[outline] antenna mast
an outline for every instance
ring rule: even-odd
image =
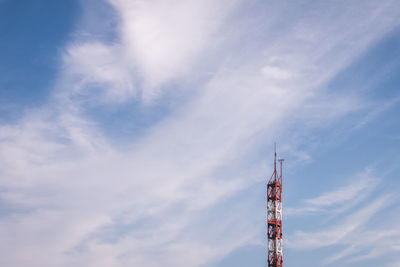
[[[282,267],[283,261],[282,221],[282,181],[283,159],[279,159],[280,165],[280,174],[278,174],[277,169],[277,164],[276,142],[274,145],[274,171],[268,183],[267,188],[267,223],[268,245],[268,267]]]

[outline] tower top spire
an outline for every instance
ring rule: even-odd
[[[277,177],[277,170],[276,166],[277,160],[276,145],[276,142],[274,142],[274,177],[276,181]]]

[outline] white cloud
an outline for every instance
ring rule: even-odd
[[[316,197],[304,200],[300,206],[296,207],[288,207],[286,210],[286,214],[290,216],[294,215],[299,216],[304,216],[305,214],[320,213],[340,213],[348,210],[362,201],[367,197],[371,195],[372,192],[376,190],[380,182],[380,178],[374,177],[373,172],[371,168],[366,168],[364,171],[352,177],[348,178],[350,182],[344,186],[333,191],[323,193]]]
[[[139,94],[144,101],[150,102],[159,95],[162,87],[171,80],[183,77],[196,71],[194,67],[207,50],[219,47],[222,41],[221,28],[227,17],[238,1],[231,1],[221,0],[215,1],[177,0],[170,2],[156,0],[150,1],[136,1],[115,0],[111,2],[121,17],[121,22],[118,28],[120,35],[116,44],[104,44],[97,42],[72,43],[68,49],[64,61],[66,71],[72,74],[70,78],[77,88],[98,87],[106,89],[105,97],[110,100],[123,100]]]
[[[268,66],[263,67],[261,71],[263,75],[264,75],[268,78],[272,79],[283,80],[291,78],[293,75],[288,71],[275,66],[271,66],[267,65]]]
[[[344,218],[339,218],[340,221],[333,227],[329,229],[320,231],[306,233],[306,232],[297,231],[294,236],[289,239],[288,246],[292,248],[305,249],[314,249],[344,243],[346,238],[349,238],[350,233],[356,231],[359,227],[368,222],[369,219],[377,213],[382,210],[382,208],[390,204],[390,196],[384,196],[375,200],[371,203]]]
[[[149,86],[158,86],[172,78],[183,75],[191,68],[193,61],[198,58],[204,49],[215,47],[218,43],[217,30],[220,34],[220,28],[226,16],[237,1],[227,1],[223,0],[213,1],[176,0],[169,2],[156,0],[150,1],[137,1],[113,0],[113,4],[121,12],[123,24],[121,28],[122,38],[127,53],[132,61],[137,63],[141,73]]]
[[[342,244],[347,247],[344,250],[327,258],[324,262],[326,264],[332,264],[340,260],[343,262],[353,264],[351,263],[375,259],[381,257],[384,255],[398,251],[398,240],[400,236],[398,225],[393,228],[379,227],[374,231],[362,231],[353,233],[349,235],[347,240],[343,240]]]
[[[307,215],[311,213],[320,217],[324,217],[329,216],[329,220],[325,221],[323,225],[311,231],[297,231],[286,240],[286,244],[290,249],[315,251],[321,248],[338,246],[343,248],[336,253],[334,248],[330,255],[321,261],[323,265],[335,264],[340,261],[345,264],[349,264],[370,259],[374,259],[393,252],[397,250],[398,240],[399,235],[397,217],[392,215],[397,213],[392,209],[392,205],[398,200],[393,193],[382,192],[378,183],[381,179],[371,178],[371,171],[369,168],[359,176],[358,180],[342,188],[325,193],[316,198],[309,199],[304,201],[305,207],[297,209],[291,209],[288,215]],[[381,216],[390,216],[393,220],[385,221]],[[376,219],[381,222],[379,226],[374,223]],[[374,199],[374,195],[379,197]]]
[[[104,97],[108,100],[125,100],[137,94],[137,90],[134,79],[132,79],[133,71],[132,66],[121,51],[121,45],[107,45],[97,42],[91,42],[93,43],[75,44],[70,46],[64,56],[65,74],[69,84],[74,84],[73,88],[67,88],[74,94],[87,93],[88,88],[97,88],[104,89]]]

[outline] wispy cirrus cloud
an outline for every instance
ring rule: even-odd
[[[306,251],[309,250],[315,251],[322,248],[331,247],[341,247],[340,251],[332,252],[330,256],[324,258],[321,263],[325,265],[337,264],[339,261],[346,264],[350,264],[380,257],[397,251],[398,238],[399,234],[396,218],[393,214],[393,206],[399,201],[395,193],[381,192],[381,178],[371,178],[373,173],[372,168],[367,168],[365,172],[357,175],[357,180],[344,187],[323,194],[315,198],[304,200],[304,205],[299,208],[293,208],[289,209],[289,216],[300,216],[304,215],[325,216],[329,216],[330,220],[323,223],[313,231],[296,231],[287,238],[286,244],[290,249]],[[381,218],[384,214],[394,218],[392,222],[388,221],[382,222]],[[375,221],[379,221],[381,225],[377,226]],[[393,215],[387,215],[388,212]],[[373,232],[370,228],[374,228]]]
[[[359,227],[368,222],[369,219],[377,213],[384,207],[390,203],[391,196],[383,196],[375,200],[371,203],[352,213],[343,218],[338,218],[339,222],[335,226],[325,230],[313,232],[296,232],[292,238],[288,240],[288,245],[293,248],[312,249],[335,245],[335,244],[346,243],[345,239],[350,237],[350,233],[356,231]]]
[[[382,179],[375,177],[375,176],[371,168],[366,168],[366,170],[354,176],[347,179],[345,179],[351,182],[333,191],[324,193],[316,197],[304,200],[302,204],[297,207],[290,207],[286,209],[286,214],[290,216],[300,216],[311,213],[322,213],[326,212],[331,214],[343,212],[351,208],[367,198],[374,191],[376,191]]]

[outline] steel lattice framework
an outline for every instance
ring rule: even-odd
[[[282,175],[283,159],[279,159],[280,165],[280,174],[278,174],[277,169],[277,156],[275,148],[274,161],[274,171],[268,183],[267,188],[267,223],[268,245],[268,267],[282,267],[283,261],[283,243],[282,239],[283,235],[282,230]]]

